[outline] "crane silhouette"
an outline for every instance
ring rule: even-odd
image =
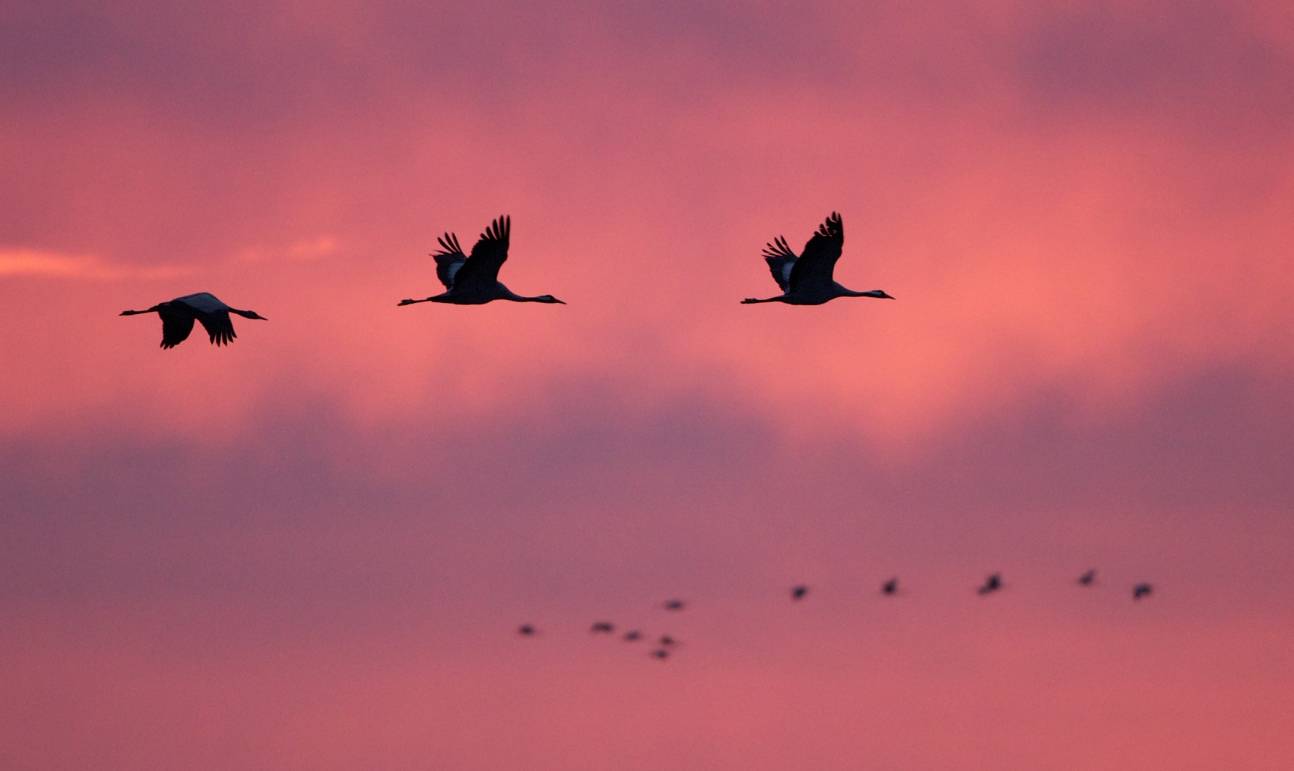
[[[802,253],[798,256],[790,249],[785,238],[780,235],[766,245],[762,253],[774,280],[782,291],[781,295],[762,299],[750,298],[742,300],[743,304],[778,302],[794,305],[819,305],[839,297],[867,297],[883,299],[895,299],[882,290],[853,291],[836,282],[833,277],[835,265],[843,251],[843,223],[840,214],[833,212],[816,231],[806,244]]]
[[[211,294],[204,292],[182,296],[153,306],[145,310],[124,310],[119,315],[124,316],[158,313],[163,322],[163,337],[160,345],[164,349],[173,348],[189,337],[195,321],[200,322],[209,335],[210,342],[217,346],[227,345],[237,337],[230,318],[231,313],[255,320],[268,320],[253,311],[232,308]]]
[[[498,272],[507,258],[510,239],[510,217],[505,215],[495,219],[478,238],[469,255],[463,253],[457,235],[448,231],[437,239],[441,249],[431,254],[435,259],[437,277],[446,288],[445,292],[419,300],[402,299],[397,305],[402,306],[425,302],[434,302],[465,305],[478,305],[497,300],[566,304],[550,294],[531,296],[516,295],[498,280]]]
[[[985,583],[976,590],[981,595],[986,595],[1000,590],[1002,586],[1002,581],[999,573],[993,573],[986,578]]]

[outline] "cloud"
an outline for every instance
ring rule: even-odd
[[[165,280],[185,275],[190,272],[187,268],[179,266],[163,266],[129,265],[111,262],[94,255],[76,255],[30,249],[0,248],[0,278],[19,278],[28,277],[96,281],[115,281],[128,279],[147,280]]]

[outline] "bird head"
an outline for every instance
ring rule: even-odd
[[[878,293],[876,296],[881,299],[896,299],[887,293],[883,290],[874,290]]]
[[[550,294],[545,294],[536,298],[536,301],[551,304],[566,304],[566,303]]]

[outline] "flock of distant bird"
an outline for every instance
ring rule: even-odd
[[[508,253],[511,227],[510,216],[501,216],[490,222],[468,254],[464,253],[456,234],[448,231],[438,238],[439,250],[430,255],[435,259],[437,277],[446,291],[421,299],[401,299],[399,306],[430,302],[477,306],[497,300],[554,304],[565,304],[551,294],[528,296],[515,294],[497,278]],[[780,302],[792,305],[819,305],[840,297],[895,299],[882,290],[853,291],[836,282],[832,274],[843,249],[843,221],[839,213],[832,213],[816,230],[798,256],[790,248],[784,236],[778,236],[764,246],[762,255],[782,294],[762,299],[746,298],[741,304]],[[189,336],[195,321],[201,323],[215,346],[226,345],[237,337],[229,315],[234,314],[250,319],[266,320],[256,312],[230,307],[210,293],[197,293],[160,303],[145,310],[125,310],[121,315],[158,313],[163,323],[162,348],[173,348]],[[658,638],[650,656],[666,660],[678,642],[666,634]],[[976,592],[981,595],[993,594],[1004,586],[1000,573],[990,574]],[[612,635],[616,628],[611,622],[597,621],[591,626],[591,633]],[[1135,601],[1152,593],[1152,585],[1138,582],[1131,590]],[[881,592],[889,597],[898,594],[898,578],[893,578],[883,583]],[[809,586],[797,585],[791,588],[791,600],[800,601],[809,593]],[[1096,570],[1088,570],[1077,579],[1081,586],[1091,586],[1095,582]],[[643,640],[642,631],[632,628],[622,634],[624,641]],[[538,634],[534,624],[522,624],[517,632],[526,638]],[[665,602],[665,610],[678,611],[686,606],[680,599]]]
[[[479,237],[470,254],[464,254],[456,234],[448,231],[438,238],[439,250],[431,254],[436,263],[436,275],[445,288],[444,292],[421,299],[403,299],[398,306],[429,302],[465,305],[479,305],[498,300],[555,304],[566,304],[550,294],[531,296],[518,295],[497,279],[499,272],[507,258],[510,239],[510,217],[505,215],[495,219]],[[766,244],[762,254],[774,279],[782,293],[773,297],[743,299],[742,304],[778,302],[794,305],[819,305],[840,297],[895,299],[882,290],[853,291],[836,282],[833,277],[835,265],[842,253],[844,235],[842,217],[833,212],[815,232],[798,256],[790,249],[785,238],[779,235]],[[215,346],[227,345],[237,337],[229,315],[234,314],[250,319],[267,320],[254,311],[233,308],[209,293],[203,292],[179,297],[142,310],[125,310],[120,316],[158,313],[163,323],[162,348],[171,349],[188,338],[195,321],[201,323]]]
[[[679,644],[675,638],[667,634],[659,637],[649,653],[651,657],[662,660],[669,658],[673,649]],[[995,572],[987,576],[984,581],[975,591],[982,596],[1000,591],[1004,586],[1001,574]],[[592,635],[612,635],[617,628],[612,622],[600,620],[592,623],[589,630]],[[1153,592],[1153,585],[1145,581],[1134,584],[1131,592],[1133,601],[1139,601]],[[893,577],[881,584],[881,593],[887,596],[896,596],[899,592],[899,578]],[[1089,568],[1077,578],[1076,583],[1084,587],[1092,587],[1096,582],[1097,571]],[[791,601],[801,601],[809,594],[810,586],[798,583],[790,588]],[[645,635],[637,628],[624,631],[621,638],[628,643],[643,640]],[[532,622],[518,626],[517,633],[524,637],[534,637],[540,632]],[[682,611],[687,605],[681,599],[670,599],[661,604],[667,611]]]

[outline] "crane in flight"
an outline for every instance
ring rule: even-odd
[[[566,304],[550,294],[531,296],[516,295],[498,279],[498,272],[507,258],[510,238],[510,216],[504,215],[495,219],[479,237],[470,254],[464,254],[456,234],[448,231],[438,238],[440,250],[431,254],[435,258],[437,276],[447,291],[421,299],[403,299],[397,305],[402,306],[425,302],[434,302],[465,305],[480,305],[496,300]]]
[[[145,310],[123,310],[120,315],[125,316],[158,313],[163,322],[163,337],[161,343],[162,349],[170,349],[187,339],[193,328],[195,320],[201,323],[208,334],[211,343],[217,346],[227,345],[237,337],[230,318],[231,313],[255,320],[268,320],[253,311],[232,308],[210,293],[203,292],[180,297],[155,305]]]
[[[839,297],[868,297],[882,299],[895,299],[882,290],[853,291],[836,282],[833,277],[834,268],[843,251],[843,222],[840,214],[832,212],[805,245],[803,252],[797,256],[789,247],[785,238],[780,235],[766,245],[762,253],[774,280],[782,291],[781,295],[762,299],[750,298],[742,300],[742,304],[778,302],[794,305],[819,305]]]

